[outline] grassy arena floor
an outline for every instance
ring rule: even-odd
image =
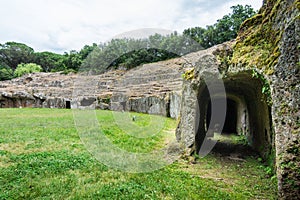
[[[162,169],[147,173],[127,173],[109,168],[96,160],[86,149],[81,141],[74,124],[72,110],[40,109],[0,109],[0,199],[276,199],[276,184],[274,176],[269,174],[267,168],[254,157],[248,156],[244,161],[224,159],[215,154],[211,154],[203,158],[198,159],[197,163],[192,164],[189,159],[180,159],[174,163]],[[163,146],[168,137],[173,137],[172,131],[176,126],[176,121],[169,119],[165,119],[164,128],[158,134],[146,139],[134,139],[119,128],[114,120],[112,111],[97,111],[97,119],[106,125],[102,127],[106,135],[120,148],[135,152],[149,152]],[[141,127],[146,126],[149,119],[149,115],[135,114],[137,118],[136,124]]]

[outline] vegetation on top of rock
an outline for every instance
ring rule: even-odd
[[[277,64],[280,55],[279,44],[282,34],[280,30],[273,26],[273,22],[277,16],[278,8],[283,1],[277,0],[279,1],[271,1],[267,4],[265,4],[265,8],[260,10],[258,14],[247,20],[242,24],[239,34],[236,40],[236,44],[234,48],[234,52],[232,60],[232,64],[236,64],[241,63],[249,68],[255,68],[262,69],[265,74],[269,75],[274,73],[273,67]]]

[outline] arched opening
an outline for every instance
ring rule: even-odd
[[[205,83],[199,88],[198,99],[199,109],[199,113],[197,113],[196,127],[195,146],[196,151],[199,152],[204,141],[209,135],[211,140],[215,138],[215,134],[210,132],[207,136],[208,127],[213,127],[218,124],[210,124],[212,120],[211,117],[211,106],[216,104],[223,99],[226,99],[226,111],[222,133],[232,134],[243,137],[246,140],[244,145],[247,145],[259,153],[263,157],[267,157],[274,142],[272,131],[270,109],[262,92],[263,85],[261,79],[253,78],[251,73],[244,72],[230,77],[223,80],[226,92],[226,97],[222,94],[217,93],[215,94],[210,94]]]

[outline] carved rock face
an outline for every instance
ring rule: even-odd
[[[64,108],[68,107],[75,108],[90,108],[107,109],[119,111],[132,111],[169,116],[173,118],[177,118],[179,114],[180,104],[180,97],[182,81],[183,65],[185,61],[181,59],[174,59],[172,60],[144,65],[128,71],[117,70],[108,72],[104,74],[87,76],[81,75],[66,75],[59,73],[40,73],[30,74],[13,80],[0,82],[0,107],[33,107],[56,108]]]
[[[222,45],[217,46],[199,54],[198,61],[192,71],[194,74],[189,76],[190,78],[184,82],[181,105],[180,120],[177,130],[177,138],[188,147],[193,147],[197,150],[201,149],[207,131],[206,114],[209,100],[216,98],[205,90],[205,84],[202,77],[213,77],[216,68],[220,73],[219,78],[224,80],[227,97],[242,106],[238,110],[237,118],[241,127],[246,126],[245,132],[250,136],[251,145],[259,151],[264,158],[271,158],[276,151],[276,159],[279,193],[279,197],[283,199],[300,199],[300,161],[299,157],[300,131],[300,119],[299,115],[300,97],[300,76],[299,59],[300,51],[299,47],[300,41],[300,34],[299,1],[282,1],[264,1],[265,5],[260,12],[264,14],[265,19],[258,17],[252,19],[245,23],[237,40],[237,45],[230,51]],[[270,41],[272,51],[268,52],[267,49],[261,49],[261,44],[256,41]],[[255,47],[271,56],[265,58],[253,51],[244,51]],[[232,58],[227,66],[222,63],[222,55],[230,55],[233,49]],[[261,27],[267,27],[268,31],[277,33],[273,35],[267,34],[261,34]],[[268,66],[253,65],[253,63],[268,63]],[[246,110],[247,114],[242,114],[242,110]],[[247,119],[242,121],[243,115]]]

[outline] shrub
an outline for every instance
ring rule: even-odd
[[[22,75],[36,72],[40,72],[42,71],[42,67],[41,66],[34,63],[25,63],[27,64],[22,63],[18,65],[14,73],[15,76],[17,77],[24,76]]]

